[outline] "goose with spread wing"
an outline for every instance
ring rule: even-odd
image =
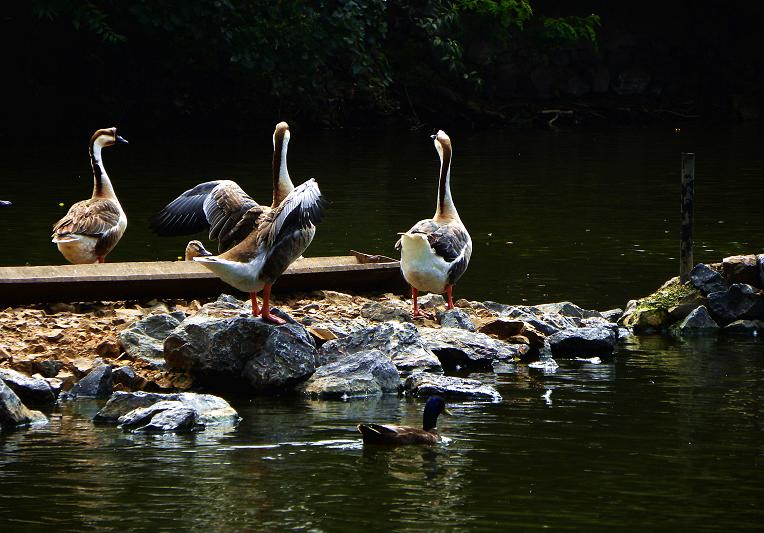
[[[423,413],[423,424],[422,428],[407,426],[373,424],[359,424],[357,427],[362,436],[364,444],[387,444],[394,445],[417,444],[435,444],[441,441],[441,437],[437,430],[437,419],[440,414],[450,415],[445,401],[440,396],[432,396],[427,400]]]
[[[242,291],[250,293],[253,316],[262,315],[263,320],[276,324],[284,324],[285,320],[270,313],[270,297],[272,285],[291,263],[298,259],[311,243],[316,231],[316,227],[322,216],[325,202],[322,198],[318,185],[314,179],[310,179],[291,191],[281,203],[262,217],[257,227],[241,242],[229,250],[216,256],[209,254],[201,245],[194,245],[193,260],[201,263],[228,284]],[[263,290],[262,311],[258,306],[257,293]]]
[[[425,219],[418,222],[407,232],[402,234],[395,247],[401,251],[401,269],[405,279],[412,289],[413,309],[413,316],[418,317],[425,316],[418,306],[418,293],[422,291],[447,295],[447,309],[454,308],[452,295],[453,286],[465,272],[469,263],[472,251],[472,243],[471,238],[460,218],[453,201],[450,186],[450,174],[452,151],[450,138],[440,129],[432,138],[440,159],[439,183],[435,215],[430,219]]]
[[[154,232],[161,236],[191,235],[205,229],[209,229],[209,239],[218,242],[218,253],[228,250],[244,240],[257,226],[262,217],[280,204],[294,189],[287,168],[287,153],[290,136],[289,127],[286,122],[281,122],[276,126],[273,136],[273,157],[272,161],[273,197],[271,206],[259,205],[236,182],[229,180],[216,180],[202,183],[186,191],[160,211],[151,221],[150,226]]]
[[[73,264],[103,263],[107,254],[114,248],[124,234],[127,224],[127,218],[117,197],[103,164],[101,153],[103,148],[119,143],[127,144],[126,140],[117,134],[116,128],[99,129],[91,136],[89,151],[94,177],[94,185],[92,197],[72,205],[65,216],[53,226],[52,241],[67,260]]]

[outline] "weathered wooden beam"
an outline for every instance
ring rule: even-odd
[[[680,281],[685,282],[689,280],[689,274],[694,265],[693,254],[694,197],[695,163],[695,153],[682,153],[681,162],[681,182],[682,186],[681,201],[680,253],[680,264],[679,269]]]

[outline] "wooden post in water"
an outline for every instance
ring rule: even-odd
[[[681,211],[680,246],[680,281],[685,282],[689,280],[689,274],[694,265],[693,262],[693,236],[694,214],[694,190],[695,168],[695,153],[682,153],[681,162],[682,182]]]

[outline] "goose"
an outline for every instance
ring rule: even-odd
[[[451,415],[447,408],[446,402],[440,396],[432,396],[427,400],[423,413],[423,425],[422,429],[409,426],[386,425],[376,424],[360,424],[356,427],[362,435],[364,444],[436,444],[442,440],[437,430],[437,419],[440,414]]]
[[[440,161],[439,183],[435,215],[430,219],[421,220],[401,236],[395,247],[401,252],[401,270],[406,281],[411,287],[413,303],[413,317],[426,316],[418,307],[418,293],[423,291],[447,295],[447,309],[453,309],[453,286],[466,270],[472,253],[472,243],[471,238],[459,216],[452,198],[450,186],[450,170],[452,153],[451,140],[444,131],[440,130],[432,136]]]
[[[101,156],[102,148],[119,143],[128,144],[127,140],[117,134],[117,128],[98,129],[91,137],[89,151],[94,177],[94,186],[91,199],[78,202],[71,206],[66,215],[53,226],[52,242],[56,244],[59,250],[68,261],[74,264],[103,263],[107,254],[114,248],[124,234],[127,224],[127,218],[115,193],[111,182],[105,170]]]
[[[325,204],[316,181],[311,178],[291,191],[280,204],[263,215],[258,224],[241,242],[229,250],[216,256],[208,253],[201,244],[193,246],[193,260],[201,263],[228,284],[244,292],[250,293],[253,316],[262,315],[263,320],[279,325],[287,321],[270,313],[270,297],[272,285],[291,263],[298,259],[311,243],[316,231],[316,227],[322,216]],[[263,309],[258,308],[257,293],[263,291]]]
[[[8,207],[12,206],[12,202],[10,201],[0,200],[0,207]]]
[[[276,125],[273,137],[273,157],[272,161],[273,197],[271,206],[263,206],[254,201],[236,182],[229,180],[215,180],[199,184],[183,193],[156,214],[150,223],[151,229],[160,236],[190,235],[209,228],[209,239],[218,242],[218,252],[222,253],[239,243],[256,228],[261,217],[279,205],[294,189],[287,168],[287,153],[290,136],[289,127],[285,121]]]
[[[184,261],[193,261],[193,257],[208,256],[214,255],[212,253],[206,250],[201,242],[197,240],[191,240],[187,245],[184,256]]]

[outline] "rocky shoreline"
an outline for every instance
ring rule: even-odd
[[[346,399],[385,394],[406,394],[421,398],[435,393],[452,400],[502,401],[498,391],[481,381],[452,376],[459,371],[512,372],[517,364],[552,370],[560,358],[598,358],[612,356],[618,341],[634,333],[666,332],[680,336],[718,331],[756,333],[764,328],[764,255],[726,257],[722,263],[696,266],[686,284],[672,279],[651,296],[629,302],[626,310],[588,311],[568,301],[527,307],[459,299],[457,309],[446,311],[442,296],[428,295],[419,300],[429,317],[412,321],[409,300],[393,294],[367,297],[324,290],[282,298],[274,312],[288,321],[278,327],[251,316],[251,303],[225,294],[212,301],[101,302],[31,306],[0,310],[0,430],[46,423],[44,414],[30,409],[83,398],[110,399],[96,420],[117,423],[129,431],[174,431],[200,429],[209,425],[235,425],[239,418],[225,401],[209,394],[243,390],[250,394],[297,394],[319,399]]]

